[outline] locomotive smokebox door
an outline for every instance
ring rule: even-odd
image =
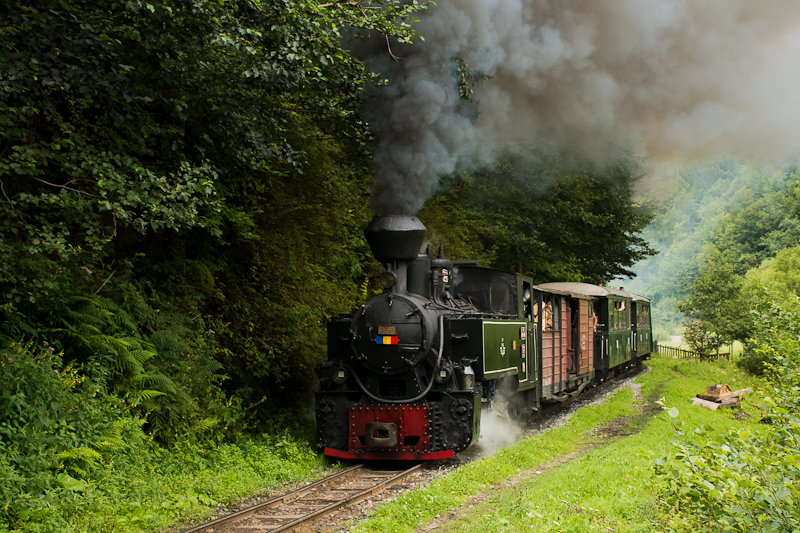
[[[432,312],[419,305],[411,297],[396,295],[386,295],[374,298],[367,303],[362,312],[357,312],[353,318],[352,330],[353,334],[353,349],[364,366],[374,373],[382,375],[396,375],[407,371],[422,361],[433,343],[436,332],[436,317]]]

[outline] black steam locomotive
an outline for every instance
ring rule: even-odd
[[[440,245],[437,256],[419,252],[425,240],[426,227],[414,216],[377,216],[364,232],[376,258],[384,265],[379,280],[385,292],[366,301],[351,315],[339,316],[328,324],[328,360],[318,366],[319,389],[315,396],[318,433],[328,456],[351,459],[398,459],[419,460],[451,457],[478,439],[482,406],[506,408],[513,418],[525,418],[546,404],[561,402],[583,391],[586,387],[618,374],[650,355],[652,344],[649,299],[620,290],[580,283],[550,283],[536,286],[524,275],[480,267],[476,261],[452,261],[446,258]]]

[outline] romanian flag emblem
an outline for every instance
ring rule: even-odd
[[[377,336],[376,339],[376,344],[395,345],[399,344],[398,343],[398,337],[396,336]]]

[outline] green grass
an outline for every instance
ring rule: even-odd
[[[168,450],[154,446],[132,446],[125,457],[120,456],[102,466],[102,475],[89,478],[72,494],[67,494],[50,507],[32,510],[29,519],[0,524],[0,532],[39,533],[58,531],[117,533],[135,533],[184,529],[175,525],[191,520],[203,520],[209,518],[216,507],[277,488],[282,484],[319,478],[325,475],[327,462],[306,443],[287,437],[268,438],[221,445],[184,445]],[[58,522],[53,515],[60,515]]]
[[[73,531],[100,532],[121,532],[162,531],[180,521],[208,518],[216,506],[261,493],[284,483],[317,478],[324,475],[322,467],[327,463],[304,443],[287,438],[244,442],[237,445],[222,445],[203,449],[197,446],[180,447],[154,455],[130,458],[126,463],[109,465],[103,482],[89,485],[75,508],[61,510],[68,518]]]
[[[563,426],[505,448],[489,458],[474,462],[434,482],[427,488],[410,493],[379,508],[370,519],[358,525],[357,532],[411,531],[441,515],[454,511],[458,520],[447,524],[447,530],[473,532],[516,531],[604,531],[631,532],[656,530],[659,514],[655,504],[653,461],[670,453],[670,441],[675,435],[672,425],[658,412],[636,423],[639,408],[629,387],[620,390],[605,403],[582,408]],[[673,360],[656,356],[649,364],[653,370],[637,379],[646,400],[664,399],[665,405],[678,407],[689,429],[706,423],[721,435],[731,425],[747,425],[758,431],[757,412],[746,404],[754,418],[746,422],[735,421],[731,410],[712,411],[690,406],[690,398],[710,384],[727,383],[734,389],[752,385],[756,382],[728,362],[706,363]],[[601,439],[594,428],[630,418],[636,427],[621,428],[620,432],[633,435]],[[577,451],[577,456],[558,466],[546,469],[547,462]],[[469,508],[468,504],[477,493],[494,487],[486,500]],[[520,475],[520,482],[498,489],[503,482]]]

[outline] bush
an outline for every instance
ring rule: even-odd
[[[79,373],[72,365],[63,366],[61,356],[47,345],[35,348],[31,345],[13,344],[0,352],[0,410],[3,420],[0,426],[0,520],[8,525],[35,524],[44,531],[67,526],[65,518],[51,511],[57,507],[77,509],[77,502],[89,486],[87,481],[98,468],[104,466],[113,452],[145,438],[141,430],[143,420],[130,415],[122,400],[106,394],[104,384]]]
[[[209,412],[220,419],[216,426],[202,430],[203,420],[194,420],[169,449],[163,447],[142,430],[146,420],[133,414],[133,402],[108,393],[99,366],[90,361],[81,368],[63,363],[61,355],[48,345],[13,344],[0,353],[0,530],[30,533],[63,531],[134,532],[164,529],[178,521],[205,515],[220,502],[228,502],[278,484],[310,477],[325,463],[308,442],[285,433],[248,438],[241,436],[239,444],[225,444],[220,437],[226,424],[239,424],[244,410],[220,393],[209,400]]]
[[[800,398],[800,301],[796,296],[784,305],[773,303],[772,308],[757,317],[757,334],[749,343],[754,358],[764,362],[765,375],[768,379],[769,409],[765,417],[766,424],[763,436],[753,435],[750,431],[733,429],[721,440],[709,434],[709,428],[703,427],[694,430],[700,442],[690,442],[685,438],[675,439],[677,465],[664,458],[656,461],[656,472],[662,479],[660,500],[666,513],[664,526],[671,531],[782,531],[793,532],[800,529]],[[679,436],[684,436],[679,430],[678,411],[673,408],[668,411]]]

